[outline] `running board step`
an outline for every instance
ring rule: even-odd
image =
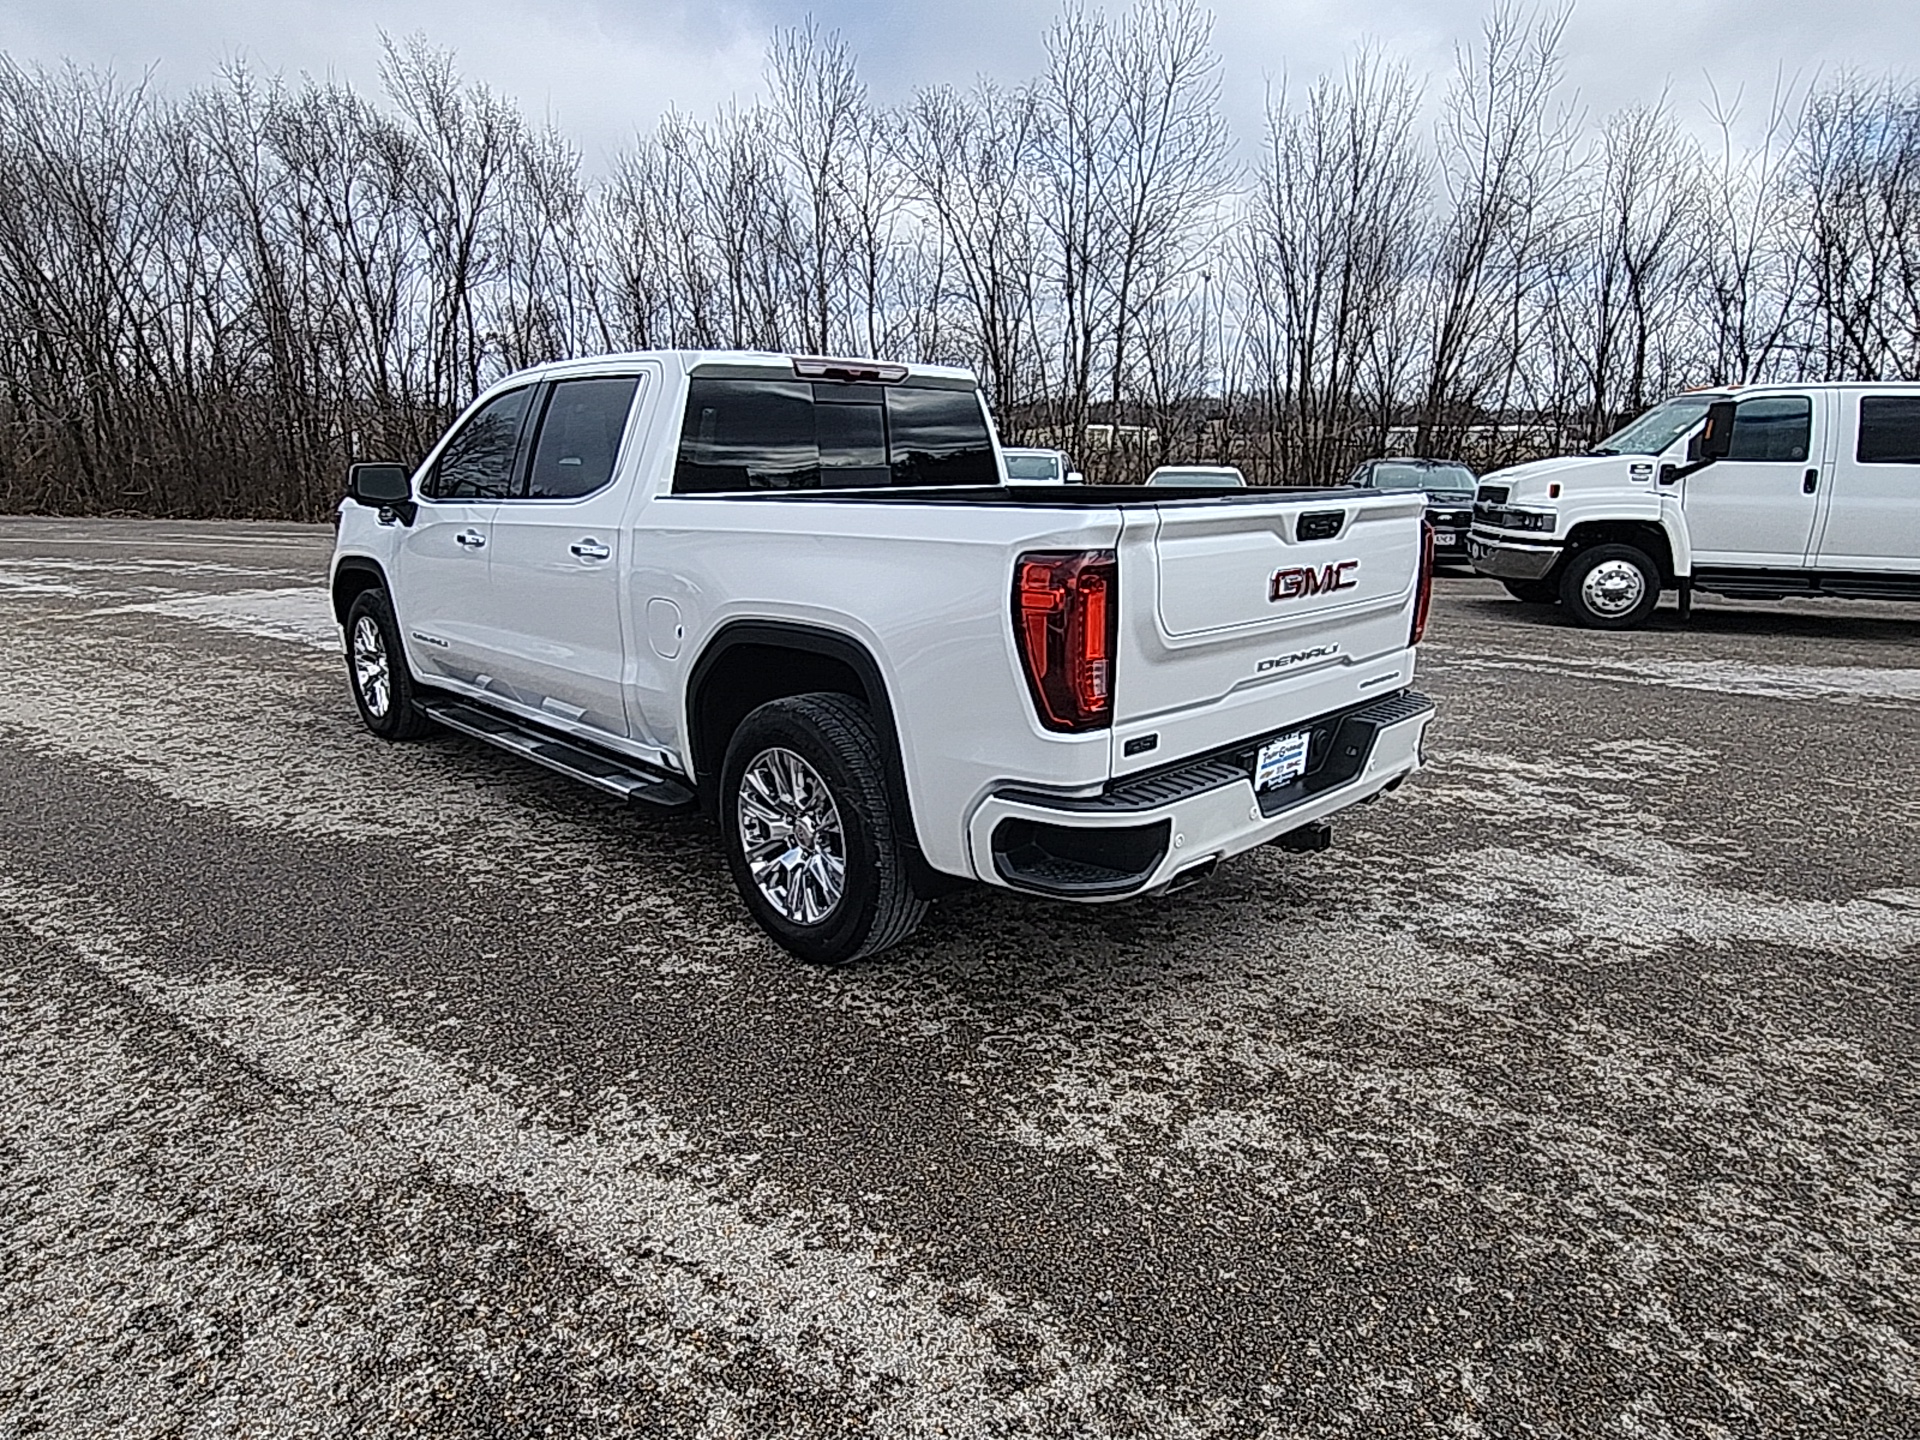
[[[420,704],[420,710],[442,726],[481,740],[622,799],[669,809],[689,807],[695,800],[694,792],[679,780],[634,762],[557,736],[493,711],[456,701],[436,701]]]

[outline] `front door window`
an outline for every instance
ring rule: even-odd
[[[1812,419],[1811,399],[1804,396],[1760,397],[1740,402],[1736,409],[1727,461],[1770,461],[1803,462],[1809,454]]]
[[[495,397],[472,415],[442,450],[421,490],[427,499],[495,501],[505,498],[512,489],[519,436],[533,387],[523,387]]]

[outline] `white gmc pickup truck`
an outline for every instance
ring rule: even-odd
[[[1410,689],[1431,583],[1420,496],[1324,490],[1218,492],[1095,486],[1010,487],[975,379],[955,369],[729,352],[653,352],[562,363],[511,376],[484,393],[418,467],[356,465],[342,510],[330,583],[359,714],[377,736],[412,739],[441,724],[633,801],[703,807],[718,823],[740,895],[768,934],[800,957],[834,963],[877,952],[909,935],[931,899],[972,880],[1065,900],[1106,901],[1183,886],[1253,845],[1323,848],[1327,816],[1396,786],[1417,768],[1431,703]]]

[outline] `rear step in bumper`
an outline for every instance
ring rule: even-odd
[[[1255,795],[1250,764],[1238,752],[1257,750],[1260,738],[1223,755],[1205,756],[1145,777],[1126,780],[1095,797],[1051,797],[1026,789],[991,794],[969,824],[969,848],[979,879],[1028,892],[1079,901],[1111,901],[1157,890],[1197,869],[1309,827],[1396,784],[1419,768],[1421,737],[1435,710],[1430,699],[1404,690],[1335,716],[1289,728],[1325,731],[1303,780]]]
[[[624,800],[672,809],[693,805],[694,792],[678,780],[650,770],[636,762],[578,742],[571,741],[489,709],[455,700],[434,700],[418,707],[438,724],[483,741]]]

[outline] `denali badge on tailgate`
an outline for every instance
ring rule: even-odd
[[[1358,568],[1360,561],[1350,560],[1327,565],[1318,569],[1311,567],[1287,567],[1275,571],[1270,582],[1270,601],[1275,602],[1311,595],[1355,588],[1359,582],[1349,576],[1349,572]]]
[[[1256,674],[1261,674],[1330,655],[1339,652],[1339,644],[1334,642],[1289,654],[1262,659],[1256,666]]]

